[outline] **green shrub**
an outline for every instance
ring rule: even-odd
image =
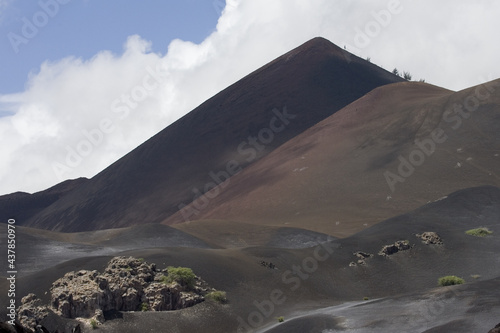
[[[368,297],[364,297],[364,298],[362,299],[366,301],[370,299]]]
[[[91,324],[92,329],[97,329],[98,324],[96,320],[95,319],[91,319],[90,322],[90,326]]]
[[[176,282],[191,289],[194,287],[195,279],[195,275],[192,269],[184,267],[176,267],[169,266],[167,269],[167,275],[162,282],[171,283]]]
[[[281,322],[279,323],[284,322],[284,316],[279,316],[281,317],[277,317],[278,322]]]
[[[479,237],[484,237],[493,233],[492,231],[485,227],[479,227],[481,228],[471,229],[465,232],[468,235]]]
[[[210,299],[222,304],[227,302],[226,292],[222,291],[211,291],[213,292],[209,292],[206,296],[206,298]]]
[[[141,306],[140,310],[144,312],[149,310],[149,306],[148,304],[144,302],[144,303],[141,304]]]
[[[169,278],[168,280],[167,276],[163,275],[162,277],[161,275],[160,282],[164,284],[168,284],[169,282]]]
[[[465,283],[465,280],[456,276],[445,276],[440,278],[439,277],[438,282],[439,286],[445,286],[456,285]]]
[[[474,279],[478,279],[482,276],[478,274],[474,274],[470,276]]]

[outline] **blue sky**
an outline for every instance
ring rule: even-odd
[[[93,176],[167,126],[215,94],[268,62],[314,37],[321,36],[388,70],[409,71],[416,80],[423,78],[426,82],[454,90],[459,90],[500,77],[500,45],[498,41],[500,1],[490,0],[406,0],[225,0],[199,0],[140,1],[68,0],[0,0],[0,177],[0,195],[17,191],[33,192],[45,189],[67,179]]]
[[[219,3],[205,0],[167,0],[119,1],[81,0],[61,1],[51,0],[33,1],[11,0],[6,2],[0,18],[0,45],[1,52],[0,57],[0,94],[19,92],[23,90],[30,72],[37,72],[44,61],[55,61],[68,56],[73,56],[89,59],[102,50],[109,50],[117,54],[123,52],[123,45],[128,36],[136,34],[147,40],[152,41],[152,52],[166,53],[170,41],[177,38],[198,43],[202,42],[208,35],[214,31],[220,14]],[[22,29],[26,24],[23,18],[27,18],[32,24],[40,23],[41,27],[35,26],[39,32],[33,37],[28,39],[26,44],[13,37],[9,38],[9,32],[24,38]],[[49,14],[47,24],[43,25],[43,15],[39,12],[56,13],[52,18]]]

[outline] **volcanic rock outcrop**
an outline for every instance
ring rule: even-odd
[[[61,316],[68,318],[87,317],[95,316],[97,312],[114,310],[119,311],[151,310],[156,311],[176,310],[192,306],[205,300],[203,294],[209,290],[206,285],[207,284],[197,277],[194,286],[184,285],[180,282],[165,283],[165,276],[164,271],[158,271],[155,264],[150,264],[132,257],[115,257],[110,261],[103,274],[96,271],[83,270],[76,272],[69,272],[54,283],[51,289],[51,304]]]
[[[403,251],[409,250],[411,247],[408,241],[397,241],[394,243],[389,245],[385,245],[379,252],[378,254],[382,256],[387,256],[392,255],[398,252]]]
[[[57,315],[64,318],[91,318],[98,322],[104,322],[104,311],[163,311],[176,310],[190,307],[204,301],[204,295],[215,289],[209,287],[205,281],[193,274],[190,269],[184,268],[184,272],[189,272],[190,280],[173,278],[169,276],[169,269],[157,270],[156,265],[148,263],[141,259],[130,257],[114,257],[108,264],[103,273],[96,271],[83,270],[67,273],[52,284],[50,306],[43,305],[36,295],[30,293],[22,299],[22,304],[18,309],[18,317],[23,327],[34,328],[38,325],[49,315]]]
[[[423,243],[428,244],[433,244],[442,245],[443,243],[443,241],[439,235],[435,232],[425,232],[421,234],[416,234],[416,238],[417,237],[421,239]]]
[[[500,333],[500,323],[498,324],[492,329],[487,333]]]
[[[37,298],[35,294],[31,293],[21,299],[21,305],[18,309],[18,317],[21,324],[25,327],[31,327],[33,328],[40,324],[42,319],[48,316],[50,310],[49,310],[47,306],[42,305],[41,300]]]
[[[361,265],[366,265],[366,259],[369,258],[373,257],[373,254],[367,253],[360,251],[358,251],[352,254],[358,258],[357,264],[356,262],[352,262],[348,265],[351,267],[357,266],[358,264]]]

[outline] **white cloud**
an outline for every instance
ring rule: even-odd
[[[424,78],[429,82],[457,90],[478,83],[483,79],[500,77],[500,71],[495,65],[500,49],[495,37],[500,28],[496,15],[500,10],[500,3],[493,1],[403,1],[398,5],[398,0],[374,1],[284,0],[228,0],[228,5],[218,23],[217,30],[199,45],[179,40],[172,41],[166,55],[152,53],[150,43],[137,36],[131,36],[125,44],[123,54],[117,55],[104,51],[85,61],[72,57],[42,64],[39,72],[31,76],[24,92],[0,96],[0,111],[11,111],[11,116],[0,118],[0,153],[3,159],[0,169],[0,194],[19,190],[31,192],[44,189],[60,181],[53,169],[55,164],[64,178],[90,177],[219,91],[272,59],[315,36],[322,36],[341,46],[347,45],[361,57],[371,57],[371,61],[391,70],[395,67],[412,72],[415,79]],[[84,153],[79,164],[75,158],[67,160],[68,151],[79,149]],[[94,143],[89,146],[85,132],[93,134]],[[390,16],[382,16],[392,9],[397,8]],[[69,161],[74,167],[61,169]],[[367,34],[368,39],[360,37],[360,30]]]

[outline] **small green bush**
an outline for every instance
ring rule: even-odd
[[[438,282],[439,286],[445,286],[456,285],[465,283],[465,280],[456,276],[445,276],[440,278],[439,277]]]
[[[98,325],[97,321],[95,319],[91,319],[90,322],[90,326],[91,324],[92,329],[97,329]]]
[[[163,275],[162,277],[161,275],[160,282],[164,284],[168,284],[169,282],[169,278],[168,280],[167,276]]]
[[[370,299],[368,297],[364,297],[364,298],[362,299],[366,301]]]
[[[474,274],[470,276],[474,279],[478,279],[482,276],[478,274]]]
[[[141,304],[141,306],[140,310],[144,312],[149,310],[149,306],[148,304],[144,302],[144,303]]]
[[[471,229],[465,232],[468,235],[479,237],[484,237],[493,233],[493,232],[489,230],[490,229],[483,227],[479,227],[481,228]]]
[[[206,298],[210,299],[222,304],[227,302],[226,292],[222,291],[211,291],[213,292],[209,292],[206,296]]]
[[[282,323],[283,321],[284,323],[284,316],[279,316],[281,317],[277,317],[278,322]]]
[[[169,283],[176,282],[191,289],[194,287],[195,280],[196,276],[192,270],[192,269],[184,267],[176,267],[169,266],[167,269],[167,275],[164,279],[164,282]]]

